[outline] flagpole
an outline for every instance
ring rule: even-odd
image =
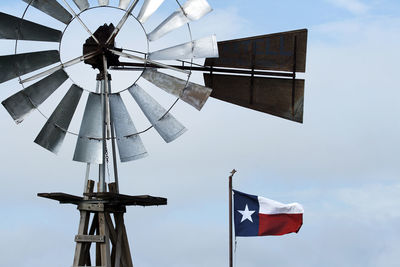
[[[229,177],[229,267],[233,267],[233,233],[232,210],[232,188],[233,190],[232,183],[232,179],[234,175],[237,171],[234,169],[233,169],[230,176]]]

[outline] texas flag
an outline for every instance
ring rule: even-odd
[[[303,222],[303,208],[299,203],[283,204],[270,199],[258,196],[247,194],[234,190],[234,214],[235,236],[257,236],[278,235],[282,235],[299,231]]]

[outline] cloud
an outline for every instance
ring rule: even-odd
[[[375,223],[378,222],[380,223],[400,218],[400,184],[392,184],[388,185],[378,184],[371,184],[357,188],[340,189],[337,193],[338,198],[347,206],[350,211],[357,210],[360,221]]]
[[[250,28],[252,30],[251,23],[248,19],[243,17],[243,15],[237,7],[229,6],[223,9],[216,9],[205,17],[198,21],[191,23],[192,30],[195,35],[195,38],[203,37],[212,33],[217,35],[218,41],[227,40],[225,39],[244,37],[239,35],[246,31],[246,34],[252,34],[248,32]]]
[[[360,0],[327,0],[327,1],[336,6],[344,9],[354,14],[358,15],[367,13],[367,11],[371,8]]]

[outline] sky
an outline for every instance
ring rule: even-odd
[[[398,162],[400,123],[398,72],[400,37],[400,2],[393,0],[332,0],[304,1],[284,0],[224,1],[208,0],[214,11],[191,25],[194,38],[216,34],[219,41],[305,28],[309,30],[307,65],[305,93],[304,124],[295,123],[209,98],[201,113],[180,101],[172,112],[189,130],[174,142],[166,144],[153,129],[141,135],[150,156],[138,161],[120,164],[121,193],[133,195],[146,194],[168,198],[168,206],[147,208],[129,207],[125,218],[135,266],[199,267],[228,265],[228,177],[232,169],[239,170],[234,178],[234,188],[240,191],[273,199],[284,203],[299,202],[305,207],[304,224],[299,233],[280,237],[237,238],[235,267],[271,266],[326,267],[337,266],[390,267],[399,265],[400,169]],[[79,214],[75,207],[36,197],[38,192],[63,192],[80,195],[83,188],[85,165],[71,161],[75,145],[75,136],[68,136],[60,153],[56,156],[32,142],[46,120],[35,111],[19,126],[14,123],[3,107],[0,113],[2,125],[0,163],[2,168],[0,193],[3,209],[0,224],[2,262],[3,266],[71,266],[74,252],[74,237],[77,233]],[[61,55],[67,59],[79,55],[82,42],[88,37],[78,24],[73,24],[66,33]],[[124,39],[118,40],[122,46],[146,47],[141,31],[133,21]],[[109,9],[96,14],[87,14],[87,22],[92,27],[118,20],[118,11]],[[153,28],[177,8],[175,1],[167,0],[146,27]],[[0,11],[21,17],[26,4],[22,1],[7,1],[0,2]],[[82,65],[68,72],[80,84],[93,88],[92,72],[82,73]],[[176,43],[188,37],[187,29],[181,29],[161,42],[151,45],[150,50]],[[22,88],[17,80],[0,84],[0,96],[2,101]],[[62,25],[40,13],[33,10],[27,13],[28,19],[60,29]],[[0,56],[14,53],[14,42],[0,39]],[[134,78],[115,75],[112,87],[121,88]],[[45,114],[57,105],[56,98],[62,96],[64,88],[43,107]],[[135,114],[135,108],[129,107],[139,128],[147,126],[142,114]],[[161,103],[171,103],[172,99],[144,83],[152,93],[157,93]],[[38,44],[27,42],[19,46],[20,51],[34,51]],[[40,50],[51,48],[55,45],[40,43]],[[202,83],[201,75],[193,75],[193,82]],[[79,130],[79,122],[71,125]]]

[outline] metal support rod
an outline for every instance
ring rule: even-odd
[[[117,164],[116,147],[115,131],[112,118],[110,115],[111,138],[112,152],[113,160],[114,178],[115,182],[116,192],[114,193],[119,193],[119,183],[118,168]],[[112,93],[111,84],[109,84],[109,91],[110,95]]]
[[[64,3],[67,7],[71,14],[75,17],[76,17],[79,22],[83,27],[91,36],[96,42],[99,46],[100,44],[100,43],[96,37],[93,34],[90,30],[80,18],[75,12],[72,8],[68,3],[66,0],[63,0]]]
[[[189,70],[195,71],[210,72],[214,73],[217,72],[221,73],[238,74],[242,74],[266,76],[273,76],[288,77],[293,78],[293,73],[281,72],[262,71],[258,70],[234,69],[229,69],[204,66],[203,67],[189,66],[172,66],[168,66],[176,69]],[[165,68],[159,65],[127,62],[120,62],[121,67],[112,67],[113,70],[135,70],[142,71],[145,67],[154,68]],[[134,68],[128,68],[132,66]]]
[[[135,0],[128,9],[121,20],[120,21],[117,26],[114,30],[112,34],[111,34],[106,42],[106,45],[108,45],[114,40],[125,23],[133,10],[136,6],[138,2],[138,0]]]
[[[233,214],[232,207],[232,188],[233,190],[232,183],[232,179],[234,175],[237,171],[234,169],[233,169],[230,176],[229,177],[229,267],[233,267],[233,231],[232,212]]]
[[[105,98],[105,105],[106,113],[105,122],[106,124],[107,136],[105,137],[110,138],[111,136],[110,117],[109,92],[110,92],[110,90],[109,85],[110,87],[108,73],[108,68],[106,56],[103,53],[103,61],[104,71],[103,69],[104,77],[104,86],[105,92],[104,90]]]
[[[180,68],[176,68],[173,66],[168,65],[155,61],[140,57],[122,52],[113,49],[109,49],[112,53],[121,57],[125,57],[131,59],[143,62],[147,64],[151,64],[152,66],[156,66],[160,68],[167,68],[175,71],[184,73],[189,75],[191,73],[188,71],[184,70]],[[144,66],[146,65],[142,65],[140,66]]]
[[[100,80],[101,86],[101,94],[102,112],[103,116],[102,121],[103,122],[102,129],[102,156],[103,154],[102,164],[100,165],[99,174],[100,177],[99,182],[99,192],[105,192],[106,190],[105,182],[106,162],[106,141],[107,143],[106,134],[106,108],[105,93],[105,89],[104,80],[102,80],[101,82]]]
[[[69,67],[77,64],[83,61],[94,57],[102,51],[95,51],[84,55],[60,64],[45,71],[39,73],[27,78],[20,81],[20,85],[21,84],[35,80],[40,78],[46,76],[50,75],[61,69]]]
[[[105,186],[102,186],[105,180],[105,168],[102,168],[106,166],[103,164],[99,164],[98,172],[99,174],[98,179],[99,179],[98,183],[99,187],[98,186],[98,191],[102,192],[103,189],[104,191]],[[97,79],[96,89],[96,93],[97,93],[101,94],[102,112],[103,115],[104,113],[104,104],[103,106],[104,101],[103,98],[104,98],[102,93],[103,91],[103,86],[102,82],[100,78]],[[103,133],[103,137],[102,141],[104,142],[104,127],[102,127]],[[104,143],[102,144],[104,145]],[[104,146],[103,147],[104,150]],[[104,160],[104,156],[103,159]],[[102,162],[104,163],[104,161]]]

